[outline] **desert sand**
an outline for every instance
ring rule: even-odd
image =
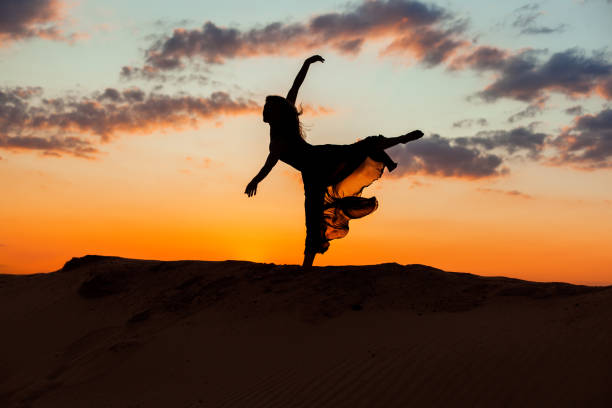
[[[315,267],[307,272],[294,265],[261,264],[242,261],[155,261],[96,256],[75,257],[57,272],[24,276],[0,275],[0,407],[304,407],[553,406],[600,407],[612,405],[612,287],[589,287],[558,283],[537,283],[513,279],[447,272],[421,265],[386,264],[367,266]]]

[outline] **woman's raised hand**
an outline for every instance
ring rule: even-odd
[[[306,63],[311,64],[315,62],[323,62],[325,61],[324,58],[319,55],[313,55],[305,60]]]

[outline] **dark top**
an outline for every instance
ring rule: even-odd
[[[301,138],[288,138],[283,135],[273,135],[277,132],[271,132],[270,137],[270,144],[269,148],[270,152],[278,157],[282,161],[293,167],[299,171],[303,171],[309,162],[308,159],[309,153],[312,153],[313,146]]]

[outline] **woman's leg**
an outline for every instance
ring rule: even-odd
[[[424,135],[420,130],[416,130],[402,136],[394,137],[389,138],[384,136],[379,136],[377,142],[379,147],[383,150],[391,147],[401,143],[406,143],[418,139]]]
[[[309,251],[305,251],[304,258],[303,262],[302,267],[306,269],[311,267],[313,263],[314,259],[316,255],[316,252]]]
[[[320,252],[323,253],[329,245],[325,239],[324,234],[324,220],[323,216],[324,206],[324,196],[325,192],[324,188],[318,185],[309,183],[307,180],[304,180],[305,194],[305,210],[306,232],[305,246],[303,266],[307,268],[312,266],[316,253]]]

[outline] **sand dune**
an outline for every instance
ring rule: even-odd
[[[558,283],[540,283],[446,272],[421,265],[386,264],[369,266],[317,267],[306,273],[296,266],[231,261],[219,262],[189,261],[164,262],[93,256],[72,259],[56,273],[22,276],[0,275],[0,407],[397,407],[438,406],[609,406],[612,396],[612,287],[597,288]]]

